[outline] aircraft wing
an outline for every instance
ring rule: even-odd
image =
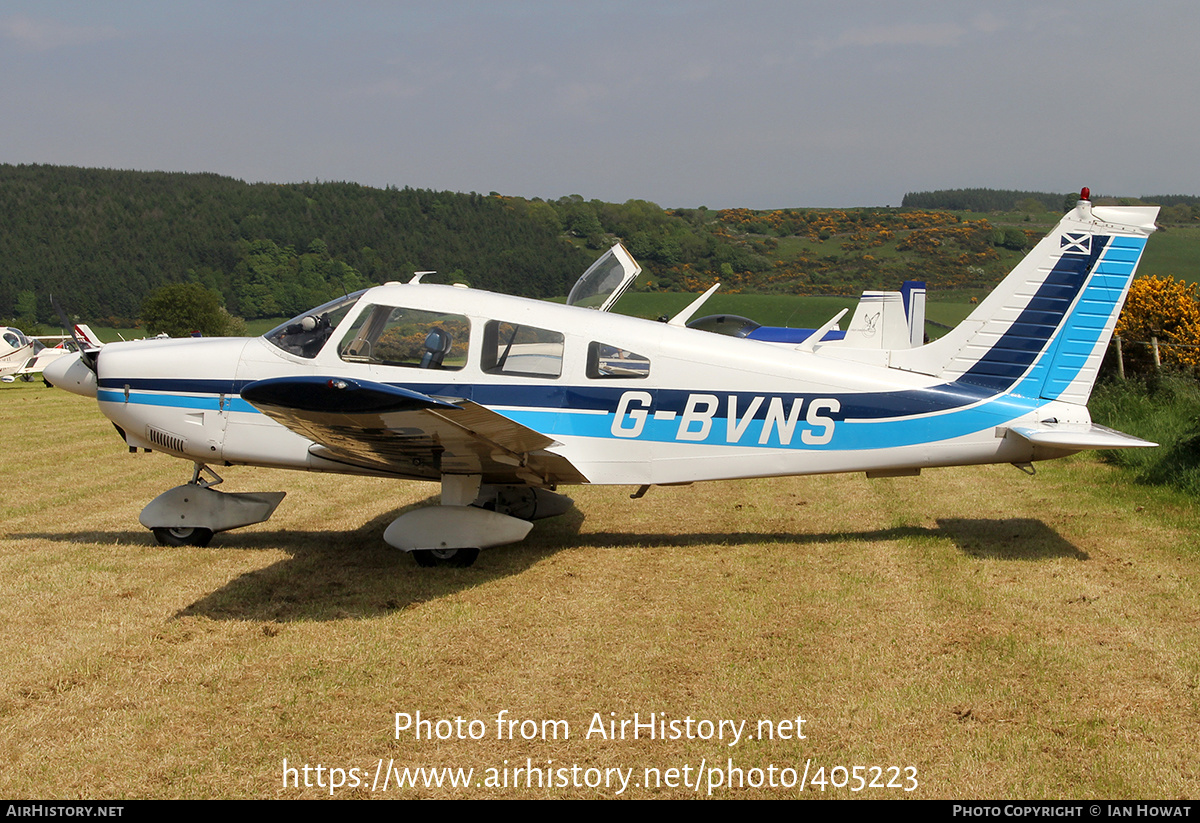
[[[266,379],[246,385],[241,397],[268,416],[316,444],[310,451],[316,457],[411,477],[438,480],[444,474],[479,474],[485,483],[513,483],[537,485],[576,484],[588,481],[567,459],[548,450],[556,441],[472,401],[438,398],[386,384],[335,377],[304,376]]]

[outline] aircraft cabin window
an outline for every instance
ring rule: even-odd
[[[530,326],[498,321],[491,321],[485,325],[481,367],[486,374],[557,378],[561,375],[564,344],[564,334]]]
[[[466,364],[471,322],[464,316],[402,307],[374,305],[365,308],[339,343],[338,350],[340,358],[346,362],[440,370],[459,370]]]
[[[648,377],[650,372],[650,362],[648,358],[616,346],[597,342],[591,342],[588,350],[587,377],[595,379],[617,378],[632,379]]]
[[[266,333],[265,339],[280,348],[292,354],[307,358],[314,358],[323,347],[337,326],[356,303],[365,290],[361,290],[332,301],[294,318]]]

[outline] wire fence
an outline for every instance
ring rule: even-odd
[[[1121,379],[1125,378],[1125,367],[1124,350],[1126,346],[1147,346],[1151,349],[1155,371],[1161,370],[1162,364],[1161,348],[1200,349],[1200,345],[1180,343],[1171,341],[1160,341],[1158,337],[1153,335],[1149,341],[1136,341],[1122,340],[1121,336],[1115,335],[1112,340],[1112,345],[1115,346],[1117,360],[1118,374]]]

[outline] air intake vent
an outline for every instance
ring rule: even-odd
[[[147,426],[147,439],[152,443],[165,450],[181,453],[186,453],[186,439],[170,433],[161,430],[152,426]]]

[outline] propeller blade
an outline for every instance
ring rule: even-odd
[[[71,337],[80,353],[80,359],[93,373],[97,373],[97,357],[100,349],[93,347],[76,332],[75,325],[68,318],[66,314],[51,294],[50,300],[54,309],[58,315],[62,326],[70,330]]]

